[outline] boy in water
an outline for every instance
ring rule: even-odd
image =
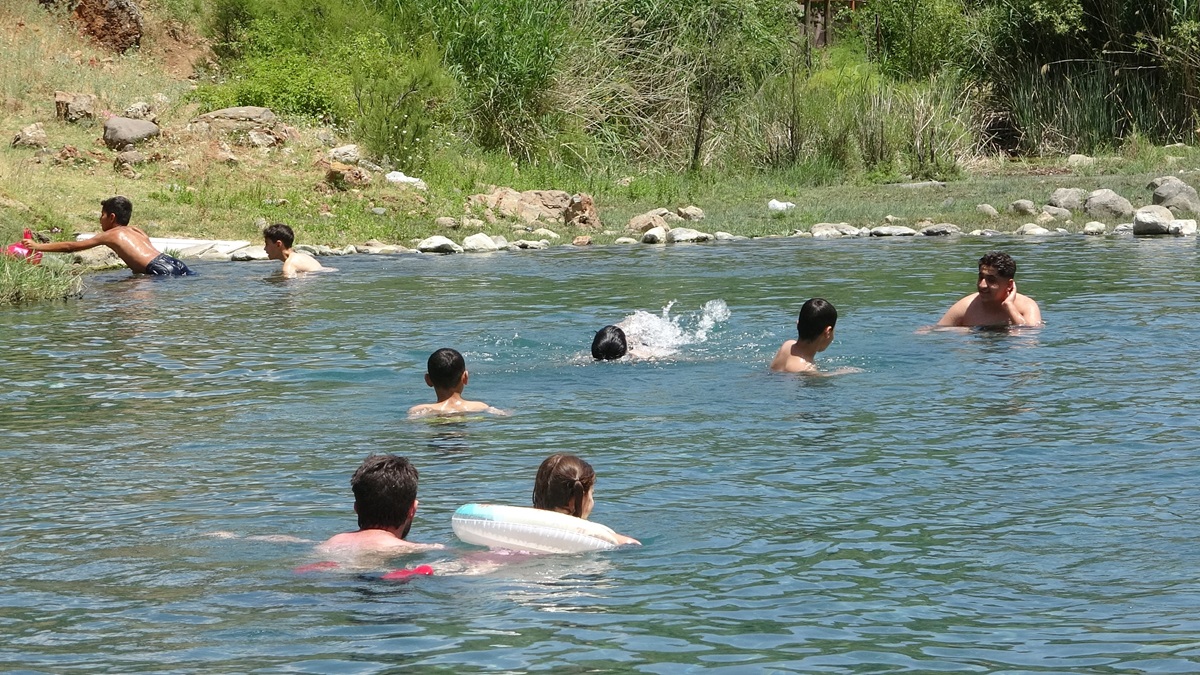
[[[947,327],[952,326],[964,327],[985,326],[1040,326],[1042,322],[1039,305],[1033,299],[1017,292],[1015,280],[1016,263],[1008,254],[1001,252],[990,252],[980,258],[978,264],[977,292],[963,298],[951,307],[938,322],[937,326]]]
[[[313,257],[305,253],[292,250],[295,238],[293,230],[287,224],[277,223],[264,229],[263,233],[265,249],[269,259],[283,261],[281,272],[284,277],[289,278],[294,277],[301,272],[314,272],[326,269]]]
[[[194,274],[184,263],[175,258],[159,252],[151,243],[148,235],[140,229],[129,225],[133,208],[130,200],[122,196],[115,196],[101,202],[102,209],[100,219],[101,233],[90,238],[76,241],[55,242],[42,244],[30,239],[23,239],[23,245],[33,251],[72,253],[102,245],[109,247],[130,269],[135,274],[144,274],[164,276],[180,276]]]
[[[771,371],[782,372],[814,372],[818,370],[814,362],[816,354],[824,350],[832,343],[837,316],[836,310],[832,304],[822,298],[812,298],[805,302],[800,311],[797,323],[798,339],[785,341],[778,350],[770,366]],[[850,369],[841,369],[836,372],[850,372]]]
[[[319,546],[321,552],[345,551],[356,552],[401,552],[444,548],[437,544],[422,544],[406,541],[418,505],[417,494],[418,472],[406,458],[388,454],[368,456],[350,479],[355,498],[354,509],[357,515],[359,530],[336,535]]]
[[[625,356],[628,351],[627,336],[620,326],[608,325],[601,329],[595,334],[591,348],[592,357],[596,360],[617,360]]]
[[[438,403],[414,405],[409,411],[409,416],[414,417],[430,415],[452,415],[476,412],[484,412],[500,415],[507,415],[504,411],[494,408],[483,402],[464,400],[461,395],[469,379],[464,359],[458,351],[450,348],[443,348],[434,352],[428,359],[425,380],[427,385],[434,388]]]

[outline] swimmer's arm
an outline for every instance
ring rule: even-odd
[[[641,542],[633,538],[614,532],[615,537],[618,545],[641,545]]]
[[[93,248],[97,246],[111,244],[109,232],[102,232],[90,238],[80,240],[43,243],[39,243],[31,239],[22,239],[23,245],[31,250],[36,251],[58,253],[71,253]]]
[[[491,406],[488,406],[485,410],[487,413],[498,416],[509,416],[512,414],[508,411]]]

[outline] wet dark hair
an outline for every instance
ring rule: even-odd
[[[102,213],[114,214],[116,222],[120,225],[126,225],[130,222],[133,208],[131,201],[127,198],[123,196],[114,196],[101,201]]]
[[[585,499],[595,482],[595,472],[587,462],[576,456],[567,454],[555,454],[543,461],[538,470],[533,491],[533,505],[535,509],[550,510],[567,509],[574,499],[574,507],[570,515],[582,517]]]
[[[360,529],[378,528],[382,529],[403,528],[401,538],[407,536],[411,523],[410,514],[417,495],[418,471],[406,458],[390,454],[374,454],[367,457],[353,475],[350,482],[355,498],[355,505]]]
[[[290,249],[293,245],[295,237],[293,230],[288,225],[281,223],[275,223],[264,229],[262,233],[265,240],[282,242],[285,247]]]
[[[798,340],[802,342],[808,342],[820,336],[826,328],[835,326],[837,321],[837,311],[832,304],[821,298],[812,298],[805,302],[800,311],[797,323]]]
[[[627,340],[624,331],[615,325],[608,325],[599,330],[595,335],[591,348],[592,357],[597,360],[614,360],[619,359],[627,353]]]
[[[458,385],[466,369],[464,357],[457,351],[451,348],[442,348],[432,353],[427,362],[427,373],[435,389],[452,389]]]
[[[1017,266],[1012,257],[1005,253],[997,251],[987,253],[979,259],[978,267],[988,266],[994,268],[998,275],[1006,279],[1011,279],[1015,278],[1016,270]]]

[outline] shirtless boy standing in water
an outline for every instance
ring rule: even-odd
[[[101,233],[85,240],[46,243],[42,244],[29,239],[23,240],[23,244],[30,250],[48,252],[75,252],[103,245],[108,247],[125,262],[133,273],[166,276],[180,276],[194,274],[184,263],[155,249],[146,233],[128,224],[132,214],[132,203],[124,196],[115,196],[103,201],[100,219]]]
[[[838,313],[832,304],[822,298],[812,298],[804,303],[799,314],[797,325],[798,339],[785,341],[778,350],[770,366],[771,371],[782,372],[814,372],[818,370],[814,362],[817,353],[825,350],[832,342]]]
[[[305,253],[293,250],[295,237],[292,229],[286,224],[276,223],[263,230],[264,247],[270,259],[283,261],[281,272],[283,277],[289,278],[294,277],[301,272],[312,272],[326,270],[316,259]]]
[[[990,252],[981,257],[978,264],[977,292],[963,298],[953,305],[938,322],[937,326],[973,327],[978,326],[1037,326],[1042,324],[1040,308],[1034,300],[1017,292],[1015,281],[1016,263],[1009,255],[1001,252]]]
[[[354,507],[358,520],[359,530],[336,535],[317,547],[322,552],[346,551],[356,553],[379,552],[400,552],[444,548],[437,544],[422,544],[406,541],[418,505],[417,492],[418,472],[406,458],[388,454],[368,456],[350,479],[355,498]]]
[[[468,382],[468,374],[463,356],[457,351],[450,348],[443,348],[434,352],[428,359],[425,380],[427,385],[434,388],[438,403],[416,405],[409,409],[409,417],[416,417],[430,415],[454,415],[475,412],[484,412],[500,415],[507,415],[505,411],[493,407],[483,402],[464,400],[461,395]]]

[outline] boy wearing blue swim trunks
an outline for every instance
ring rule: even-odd
[[[133,273],[163,276],[181,276],[194,274],[184,263],[155,249],[146,233],[139,229],[129,225],[133,207],[129,199],[122,196],[115,196],[101,202],[100,224],[103,232],[88,239],[40,244],[30,239],[23,240],[23,244],[31,250],[47,252],[76,252],[103,245],[111,249],[130,269]]]

